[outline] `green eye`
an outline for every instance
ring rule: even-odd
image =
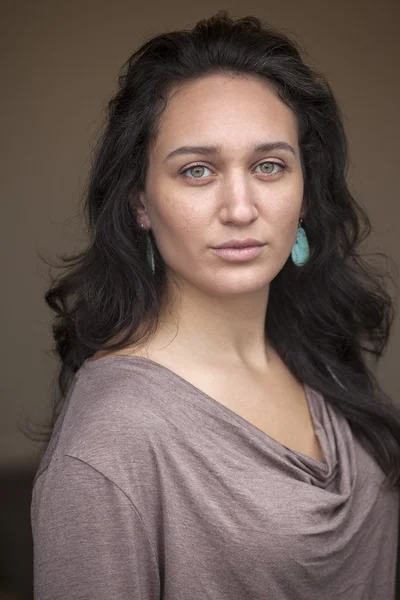
[[[278,167],[282,170],[286,167],[280,163],[275,162],[271,161],[263,161],[265,162],[259,164],[256,168],[261,167],[262,169],[261,172],[268,175],[274,174],[278,172],[280,171],[273,171],[273,167]],[[263,168],[265,165],[267,168],[265,171]]]
[[[196,179],[200,180],[210,175],[204,174],[205,170],[211,171],[208,167],[202,164],[196,164],[185,169],[178,174],[181,175],[188,179]],[[268,175],[274,175],[282,171],[286,168],[283,164],[272,161],[265,161],[259,164],[256,168],[261,167],[261,173]],[[277,168],[278,166],[278,170],[273,170]],[[186,173],[190,173],[189,175]]]
[[[194,165],[186,169],[179,174],[181,174],[185,176],[186,177],[196,179],[201,179],[205,169],[211,170],[209,168],[204,165],[199,165]],[[187,172],[192,172],[193,176],[184,175]]]

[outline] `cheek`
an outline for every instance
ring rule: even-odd
[[[150,217],[155,236],[159,250],[164,257],[167,263],[174,262],[181,253],[187,253],[190,249],[191,243],[195,235],[193,228],[197,229],[197,224],[192,212],[190,211],[185,203],[178,200],[167,195],[164,190],[162,196],[153,196],[152,209]]]
[[[179,194],[174,190],[168,190],[168,187],[164,184],[161,189],[154,190],[151,203],[153,208],[152,214],[155,230],[158,230],[161,236],[174,236],[178,239],[189,239],[202,231],[208,226],[206,204],[202,198],[200,203],[197,198],[191,199],[189,193],[183,196],[181,190]]]
[[[277,211],[280,215],[283,221],[289,224],[298,221],[303,202],[304,186],[302,174],[298,171],[297,175],[291,183],[292,184],[281,190],[281,194],[277,197],[276,208],[277,206]]]
[[[277,257],[282,256],[285,260],[292,249],[295,242],[298,225],[298,221],[297,218],[289,218],[282,220],[278,223],[272,229],[271,246],[276,254]]]
[[[299,194],[291,194],[280,198],[276,198],[274,202],[269,205],[268,214],[269,212],[268,218],[275,229],[282,232],[296,230],[298,225],[302,204],[302,196]]]
[[[286,254],[292,248],[295,241],[298,227],[302,203],[302,197],[294,198],[292,196],[285,202],[275,204],[274,210],[271,210],[269,216],[271,236],[271,240],[276,249]]]

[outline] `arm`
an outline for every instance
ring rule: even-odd
[[[33,490],[31,515],[34,544],[34,596],[36,600],[159,600],[160,594],[159,576],[155,554],[147,536],[141,516],[127,496],[112,482],[85,462],[71,456],[64,456],[53,461],[48,470],[38,477]]]

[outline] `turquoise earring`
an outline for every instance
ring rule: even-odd
[[[151,241],[150,236],[151,235],[147,234],[147,259],[150,266],[153,274],[155,273],[155,269],[154,256]]]
[[[300,219],[299,226],[297,231],[296,238],[291,254],[293,262],[296,266],[302,266],[308,262],[309,258],[309,246],[307,236],[302,226],[302,219]]]
[[[146,253],[147,261],[151,269],[153,274],[155,273],[155,265],[154,256],[153,252],[152,245],[149,233],[147,233],[146,249]],[[145,227],[143,223],[140,223],[141,227]]]

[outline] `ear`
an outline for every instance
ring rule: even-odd
[[[143,191],[136,197],[134,204],[138,224],[142,223],[146,229],[151,229],[151,224],[147,210],[147,200]]]

